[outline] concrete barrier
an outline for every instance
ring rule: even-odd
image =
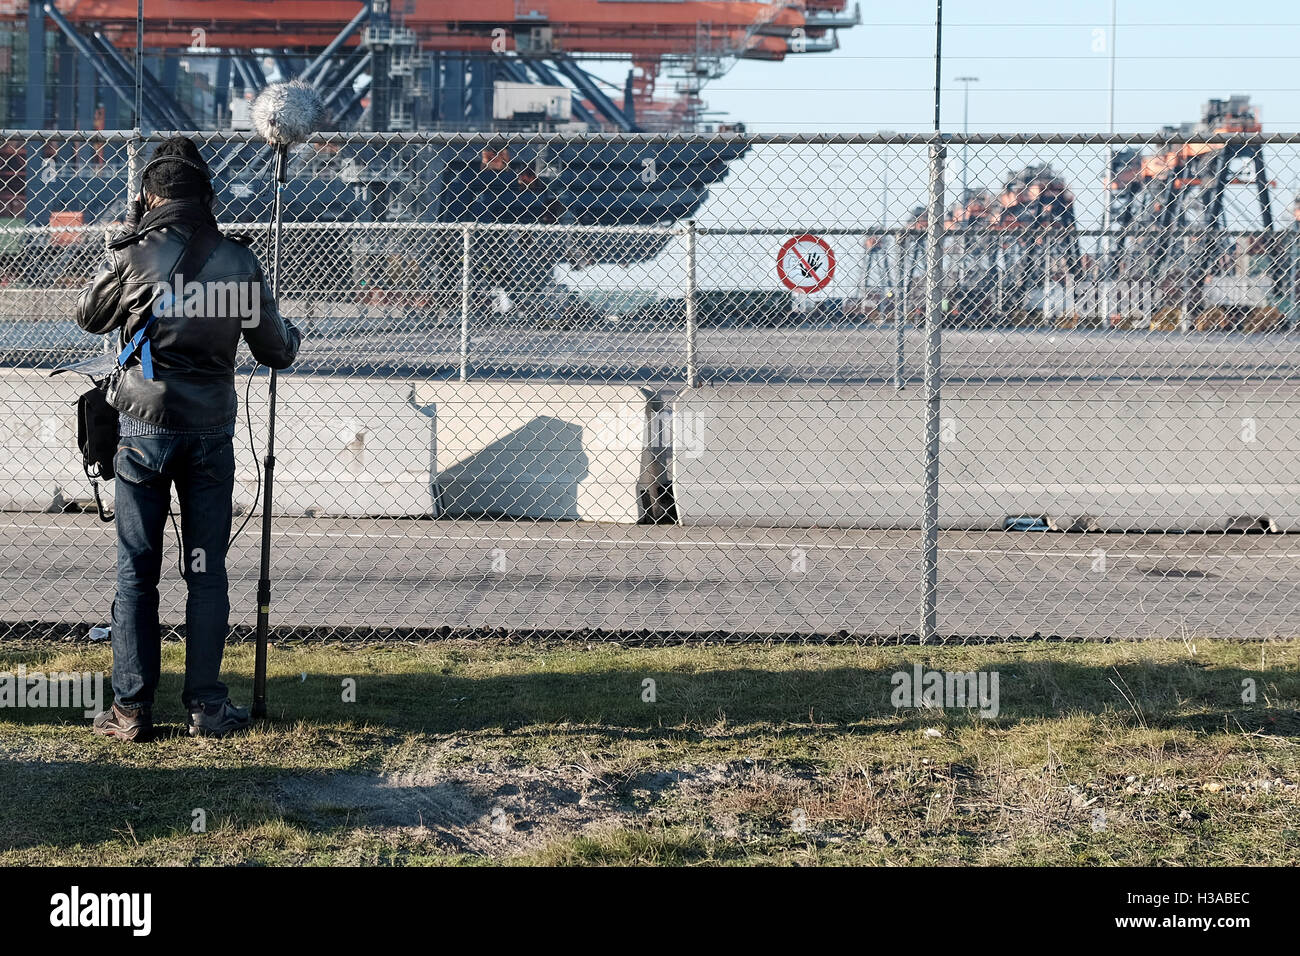
[[[0,510],[43,512],[60,509],[63,502],[91,498],[91,488],[82,469],[76,445],[76,397],[89,386],[89,380],[81,375],[66,374],[51,378],[45,371],[2,369],[0,373]]]
[[[275,512],[280,515],[498,517],[634,522],[642,515],[640,499],[647,460],[648,395],[637,387],[532,382],[458,383],[291,375],[281,375],[278,384]],[[58,510],[67,501],[90,501],[91,491],[75,447],[75,400],[89,383],[82,375],[50,376],[42,370],[1,370],[3,458],[0,464],[0,509],[32,511]],[[252,451],[243,407],[245,380],[237,380],[241,404],[236,439],[235,505],[242,510],[257,505],[257,466],[265,452],[267,420],[266,377],[260,375],[252,385]],[[112,506],[112,482],[104,488],[106,505]]]
[[[412,385],[407,381],[282,375],[278,383],[275,511],[284,515],[420,516],[433,512],[430,477],[433,422],[411,403]],[[43,370],[0,370],[0,400],[3,404],[3,458],[0,462],[0,510],[55,511],[66,501],[89,501],[92,494],[76,449],[76,397],[90,385],[86,376],[69,373],[51,377]],[[234,498],[237,509],[248,509],[257,503],[257,468],[265,453],[267,421],[266,378],[263,374],[252,385],[253,450],[249,449],[248,426],[243,407],[245,380],[237,379],[241,407],[234,444],[236,467]],[[103,486],[105,501],[111,507],[115,482]]]
[[[941,527],[956,529],[1001,528],[1007,517],[1046,516],[1058,527],[1109,530],[1209,530],[1254,526],[1263,518],[1282,531],[1300,528],[1300,388],[1266,382],[1249,386],[1226,384],[1099,386],[1061,384],[946,387],[941,414]],[[741,522],[776,525],[917,529],[922,506],[924,405],[919,388],[898,394],[890,387],[704,387],[680,395],[673,404],[673,493],[682,523]]]
[[[9,287],[0,288],[0,314],[8,319],[53,321],[71,323],[81,290],[77,288],[62,286],[49,286],[33,288]]]
[[[289,515],[371,516],[426,516],[434,513],[431,485],[433,422],[412,403],[412,383],[404,379],[387,380],[365,377],[289,375],[278,377],[277,400],[275,513]],[[253,426],[258,462],[264,456],[267,424],[266,377],[260,375],[253,385]],[[237,503],[250,504],[257,487],[253,457],[237,457]],[[234,444],[247,448],[247,434],[241,410],[240,431]]]
[[[414,402],[436,421],[436,490],[439,516],[449,518],[494,517],[636,522],[641,514],[639,495],[646,463],[649,395],[635,386],[572,384],[530,380],[463,383],[427,382],[416,385]]]
[[[941,523],[956,530],[1001,527],[1007,517],[1044,516],[1060,527],[1094,527],[1104,530],[1211,530],[1269,523],[1280,531],[1300,529],[1300,387],[1266,382],[1245,387],[1227,384],[1172,386],[964,386],[945,389],[941,435]],[[644,516],[650,397],[638,387],[523,381],[466,383],[285,375],[279,385],[276,513],[290,515],[493,517],[634,522]],[[737,522],[795,526],[919,527],[924,410],[919,389],[898,394],[890,387],[757,386],[695,389],[672,402],[672,487],[678,518],[684,523]],[[87,385],[83,376],[1,369],[0,509],[43,512],[91,496],[75,447],[75,398]],[[245,509],[255,504],[256,470],[265,446],[265,377],[253,387],[254,453],[250,453],[243,414],[236,439],[236,504]]]

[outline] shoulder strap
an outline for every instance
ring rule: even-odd
[[[168,283],[170,287],[178,275],[195,277],[223,239],[223,235],[217,229],[202,223],[193,232],[176,264]],[[117,357],[118,367],[124,367],[136,350],[140,350],[142,373],[146,379],[153,379],[153,369],[151,347],[147,335],[158,316],[158,309],[153,309],[146,322],[134,335]]]

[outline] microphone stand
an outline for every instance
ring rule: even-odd
[[[251,714],[253,718],[265,718],[267,711],[266,679],[271,589],[270,571],[273,480],[275,461],[274,451],[277,371],[272,368],[269,372],[269,415],[267,449],[264,461],[264,482],[262,507],[260,573],[257,590],[257,611],[253,700]],[[275,182],[273,205],[272,262],[271,276],[272,295],[278,305],[279,296],[282,219],[282,195],[287,176],[287,145],[277,145],[276,149]]]

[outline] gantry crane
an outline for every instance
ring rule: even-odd
[[[366,127],[378,130],[441,127],[483,128],[494,121],[493,98],[498,81],[570,86],[574,93],[573,117],[591,127],[627,130],[691,125],[702,114],[698,86],[737,59],[780,60],[792,55],[833,50],[837,31],[860,23],[860,14],[846,12],[847,0],[678,0],[396,0],[173,0],[145,7],[144,48],[218,60],[212,84],[218,109],[230,89],[254,91],[267,81],[267,62],[281,77],[308,73],[344,121],[360,116],[363,98],[370,104]],[[27,20],[28,74],[27,127],[83,128],[94,109],[72,104],[81,94],[49,106],[43,83],[44,30],[52,23],[76,68],[94,70],[91,94],[130,101],[131,71],[120,51],[135,45],[135,0],[58,0],[24,3],[0,2],[0,23]],[[147,124],[158,128],[205,128],[214,118],[191,115],[169,95],[175,79],[175,58],[163,63],[170,76],[145,75]],[[631,60],[632,66],[622,90],[611,94],[577,62],[589,58]],[[674,98],[664,98],[655,81],[665,66],[683,76]]]
[[[1286,267],[1279,253],[1263,146],[1249,142],[1214,143],[1187,141],[1196,135],[1258,133],[1262,127],[1247,95],[1207,101],[1200,123],[1165,128],[1160,135],[1165,144],[1150,154],[1133,148],[1114,152],[1107,181],[1115,244],[1107,266],[1109,278],[1155,284],[1168,295],[1178,295],[1180,308],[1198,310],[1206,287],[1241,269],[1244,256],[1263,263],[1274,293],[1279,293]]]

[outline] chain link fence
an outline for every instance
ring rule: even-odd
[[[980,640],[1038,636],[1089,639],[1294,636],[1300,510],[1296,194],[1300,136],[589,136],[444,134],[323,134],[291,154],[282,249],[281,309],[305,334],[300,357],[278,386],[272,621],[278,636],[328,634],[348,639],[489,632],[702,639]],[[0,399],[5,406],[0,527],[0,633],[78,633],[106,621],[115,586],[115,533],[96,516],[75,448],[74,399],[87,380],[51,371],[108,347],[75,327],[73,309],[158,134],[0,132]],[[218,184],[218,220],[269,261],[270,152],[242,133],[200,135]],[[266,431],[265,373],[242,354],[235,499],[239,516],[254,512]],[[252,624],[257,570],[257,521],[230,548],[232,621]],[[160,588],[164,622],[184,626],[184,585],[172,570]]]

